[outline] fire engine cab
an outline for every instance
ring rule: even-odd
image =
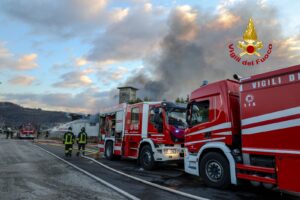
[[[143,103],[129,104],[121,104],[100,114],[100,143],[99,141],[100,152],[104,152],[105,157],[110,160],[121,157],[128,158],[137,159],[138,161],[144,169],[150,170],[154,168],[157,162],[176,161],[183,161],[183,153],[184,131],[186,127],[185,119],[186,109],[186,105],[181,105],[169,102],[141,102]]]
[[[33,139],[37,137],[37,131],[33,125],[29,123],[27,124],[23,124],[25,125],[20,126],[18,133],[17,132],[17,137],[21,139],[25,138],[29,139]]]
[[[257,75],[242,79],[238,82],[230,80],[224,80],[203,86],[192,92],[190,101],[187,107],[187,119],[188,127],[185,133],[185,172],[201,177],[208,186],[223,188],[231,184],[235,184],[242,179],[250,181],[254,185],[262,185],[268,188],[276,187],[281,190],[296,192],[300,192],[300,92],[300,65],[291,67]]]

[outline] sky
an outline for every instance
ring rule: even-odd
[[[245,76],[299,64],[300,60],[300,15],[299,11],[300,1],[296,0],[283,1],[277,0],[261,0],[257,1],[235,0],[76,0],[1,0],[0,8],[0,101],[6,101],[13,102],[25,107],[40,108],[47,110],[57,110],[69,112],[96,113],[109,106],[115,105],[118,99],[116,87],[130,85],[139,88],[138,95],[142,98],[147,96],[154,100],[173,100],[177,97],[184,97],[198,87],[204,79],[211,82],[232,77],[235,72]],[[253,19],[257,31],[258,39],[264,43],[263,54],[270,42],[273,46],[272,54],[266,62],[251,68],[245,67],[231,59],[228,54],[228,44],[240,42],[250,17]]]

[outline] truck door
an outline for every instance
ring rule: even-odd
[[[153,140],[160,138],[164,136],[163,131],[163,121],[162,110],[161,106],[153,105],[152,104],[149,108],[148,128],[148,137],[155,139]]]
[[[212,98],[208,98],[195,101],[190,103],[188,106],[187,120],[189,125],[189,129],[187,129],[185,140],[185,146],[188,147],[188,148],[190,152],[194,152],[207,142],[211,140],[212,138],[212,129],[209,127],[212,127],[214,123],[214,119],[215,117],[213,105],[212,101],[213,97]]]
[[[124,133],[123,132],[123,125],[124,111],[122,110],[123,111],[118,111],[116,114],[116,119],[115,134],[115,141],[120,142],[121,142]]]
[[[134,105],[128,106],[126,114],[126,127],[124,141],[124,145],[123,143],[124,149],[124,156],[133,157],[137,157],[138,153],[138,146],[141,139],[142,120],[142,116],[143,108],[142,104],[136,104],[138,105]]]

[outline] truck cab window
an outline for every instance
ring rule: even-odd
[[[163,124],[162,112],[162,108],[158,107],[155,107],[151,109],[150,114],[150,122],[152,123],[159,133],[161,133],[162,132]]]
[[[115,134],[115,115],[109,115],[105,117],[105,125],[104,129],[106,136],[114,136]]]
[[[134,124],[139,124],[139,108],[137,107],[133,108],[132,107],[131,114],[131,123]]]
[[[210,121],[209,120],[209,101],[207,100],[199,102],[194,102],[192,105],[191,125],[193,126],[199,124]]]
[[[154,109],[156,108],[151,108],[150,113],[149,111],[150,117],[149,116],[150,120],[150,123],[154,125],[155,125],[154,118],[154,114],[155,116]]]

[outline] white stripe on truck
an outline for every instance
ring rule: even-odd
[[[220,124],[204,129],[194,132],[187,134],[187,136],[195,135],[211,131],[221,130],[222,129],[231,128],[231,123],[229,122]]]
[[[276,119],[280,118],[294,115],[299,114],[300,114],[300,107],[296,107],[292,108],[279,111],[266,114],[253,117],[244,119],[242,121],[242,126],[243,126],[259,122]]]
[[[224,137],[220,137],[222,138],[215,138],[211,139],[201,140],[190,142],[185,143],[185,145],[190,145],[198,143],[202,143],[206,142],[217,141],[227,139]]]
[[[260,133],[264,132],[277,130],[294,127],[300,126],[300,118],[296,118],[298,119],[294,119],[281,122],[274,123],[266,125],[257,126],[252,128],[242,129],[242,134],[246,135],[249,134],[253,134]]]
[[[249,151],[260,152],[275,153],[293,154],[300,154],[300,151],[293,150],[279,149],[270,149],[254,148],[242,148],[243,151]]]

